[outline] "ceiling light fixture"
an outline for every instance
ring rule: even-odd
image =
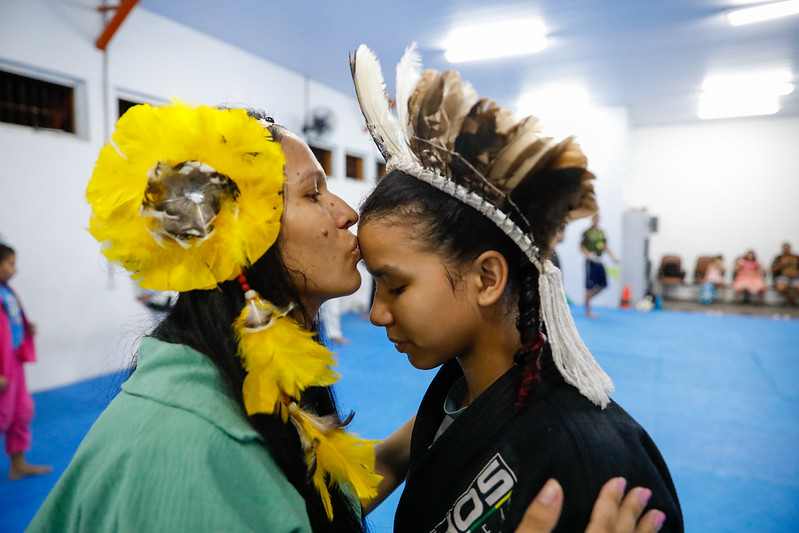
[[[727,14],[727,18],[731,25],[737,26],[759,22],[799,14],[799,0],[788,0],[729,11]]]
[[[756,99],[738,98],[733,98],[719,99],[713,96],[705,94],[701,96],[697,115],[700,119],[705,120],[753,116],[772,115],[777,113],[780,109],[779,103],[776,97]]]
[[[446,44],[445,58],[451,63],[455,63],[521,55],[533,53],[544,49],[547,44],[546,29],[541,19],[526,19],[489,23],[471,26],[465,26],[454,29],[450,34]]]
[[[780,110],[779,97],[792,93],[794,89],[792,81],[793,75],[789,69],[743,73],[735,73],[715,74],[707,77],[702,84],[703,92],[699,99],[698,115],[700,119],[713,119],[776,114]]]
[[[769,93],[780,92],[787,86],[793,89],[792,83],[793,75],[789,69],[766,70],[746,72],[733,72],[713,74],[706,77],[702,84],[703,92],[724,92],[732,90],[738,92],[765,92]],[[790,93],[781,93],[781,95]]]

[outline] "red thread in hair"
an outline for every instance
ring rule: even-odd
[[[538,339],[533,343],[531,342],[524,345],[517,353],[514,359],[520,367],[521,373],[519,387],[514,404],[514,411],[517,412],[523,408],[527,403],[529,398],[534,391],[536,385],[540,379],[541,368],[540,361],[540,357],[534,355],[540,350],[544,343],[544,339],[543,335],[539,333]]]
[[[521,350],[527,353],[531,353],[537,351],[543,346],[544,342],[544,337],[542,333],[539,333],[537,340],[534,343],[530,342],[524,345]]]

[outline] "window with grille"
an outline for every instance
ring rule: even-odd
[[[362,158],[350,155],[346,155],[346,176],[353,179],[359,180],[363,180],[363,162]]]
[[[130,108],[142,103],[122,98],[117,98],[118,108],[118,117],[120,117]]]
[[[37,128],[59,130],[75,134],[75,108],[73,87],[37,79],[3,70],[0,70],[0,122],[16,124]]]
[[[331,151],[329,150],[313,146],[309,146],[312,152],[322,167],[325,174],[329,176],[331,173]]]

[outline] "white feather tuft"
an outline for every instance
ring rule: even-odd
[[[414,41],[406,50],[396,68],[396,106],[398,119],[407,139],[411,139],[412,129],[409,122],[408,101],[420,80],[422,71],[421,57],[417,50],[417,45]]]
[[[391,109],[389,97],[385,90],[385,83],[380,65],[375,55],[369,48],[362,44],[351,58],[351,68],[357,96],[363,114],[370,132],[386,161],[393,157],[401,157],[416,159],[411,151],[403,130]]]

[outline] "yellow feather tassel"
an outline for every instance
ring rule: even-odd
[[[302,436],[305,449],[306,461],[309,465],[314,465],[313,482],[320,493],[329,518],[333,518],[329,493],[327,486],[331,484],[348,484],[364,505],[377,495],[377,487],[382,477],[374,472],[375,465],[374,446],[380,441],[363,439],[349,434],[339,427],[325,419],[317,417],[301,410],[292,415],[292,420],[298,428]]]
[[[329,367],[336,365],[332,353],[314,340],[313,334],[305,330],[295,321],[256,295],[248,300],[247,304],[234,324],[234,329],[237,335],[239,354],[242,358],[244,367],[247,372],[244,385],[245,406],[248,414],[261,413],[271,414],[280,408],[284,396],[298,398],[303,390],[312,386],[330,386],[341,377]],[[250,317],[254,321],[248,325]],[[254,314],[262,315],[255,319]]]
[[[329,386],[340,377],[331,368],[335,363],[332,353],[314,340],[313,335],[288,316],[289,309],[281,310],[264,300],[254,291],[248,291],[244,309],[233,325],[246,374],[243,390],[245,407],[249,415],[260,413],[279,415],[285,423],[289,418],[299,432],[306,461],[328,517],[332,521],[333,511],[328,485],[349,485],[363,504],[375,497],[381,477],[374,472],[375,464],[374,447],[379,441],[361,439],[345,432],[341,424],[332,417],[317,417],[300,409],[297,402],[304,390],[312,386]]]

